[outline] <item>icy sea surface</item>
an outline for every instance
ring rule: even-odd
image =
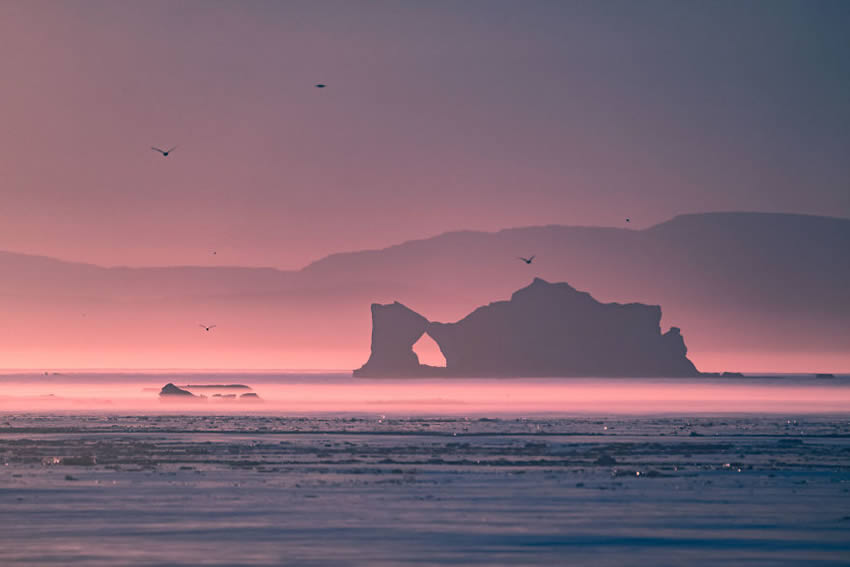
[[[21,400],[42,398],[42,380],[32,393],[20,389],[23,377],[0,378],[19,390],[13,408],[0,397],[0,565],[418,565],[850,565],[850,415],[827,405],[822,412],[789,403],[762,411],[693,411],[690,406],[670,407],[667,412],[556,412],[522,414],[467,406],[459,393],[431,392],[424,383],[392,400],[363,397],[352,411],[295,412],[265,405],[140,406],[139,411],[61,404],[23,412]],[[132,395],[156,397],[135,377]],[[255,392],[273,391],[273,381],[253,380]],[[334,390],[359,387],[348,381],[324,380]],[[558,388],[582,387],[583,382],[558,382]],[[214,378],[219,382],[252,382],[248,379]],[[415,412],[417,399],[427,405],[427,411]],[[491,385],[481,382],[468,387],[486,390]],[[843,400],[838,386],[831,398]],[[69,385],[57,379],[53,389]]]

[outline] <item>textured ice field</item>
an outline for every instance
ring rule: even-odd
[[[398,418],[369,415],[290,418],[235,415],[5,415],[0,415],[0,559],[2,565],[608,565],[850,565],[850,416],[762,416],[565,418]]]

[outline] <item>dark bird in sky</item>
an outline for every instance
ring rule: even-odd
[[[208,326],[203,324],[199,324],[199,326],[208,332],[212,329],[216,327],[216,325],[210,325]]]
[[[315,85],[316,88],[325,88],[326,86],[327,85],[323,84],[320,83]]]
[[[175,146],[167,150],[163,150],[159,148],[155,147],[151,147],[151,149],[160,153],[164,156],[162,157],[166,157],[174,150],[175,150],[177,146]]]
[[[630,222],[630,218],[626,218],[626,222],[628,223]]]
[[[522,260],[524,262],[529,265],[532,263],[536,256],[534,255],[530,256],[532,257],[526,258],[522,257],[518,257],[518,259]]]

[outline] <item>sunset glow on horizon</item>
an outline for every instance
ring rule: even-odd
[[[120,375],[101,372],[96,374],[74,373],[51,376],[39,382],[40,375],[0,376],[3,392],[0,411],[200,413],[294,415],[351,413],[401,416],[418,415],[514,416],[528,415],[729,414],[750,412],[789,415],[842,412],[850,406],[850,386],[845,378],[802,385],[793,379],[763,378],[747,382],[682,379],[602,379],[598,378],[506,379],[354,379],[342,374],[281,375],[253,373]],[[157,394],[166,381],[182,384],[186,381],[220,383],[244,382],[261,397],[262,402],[252,404],[208,398],[188,401],[159,399]]]

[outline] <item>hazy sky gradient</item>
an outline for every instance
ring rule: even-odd
[[[788,211],[850,217],[850,2],[570,2],[469,0],[461,2],[71,2],[3,1],[0,9],[0,248],[108,264],[245,264],[296,268],[329,252],[387,245],[452,229],[487,229],[547,223],[621,225],[628,215],[639,228],[681,213],[714,210]],[[181,146],[166,160],[148,147]]]

